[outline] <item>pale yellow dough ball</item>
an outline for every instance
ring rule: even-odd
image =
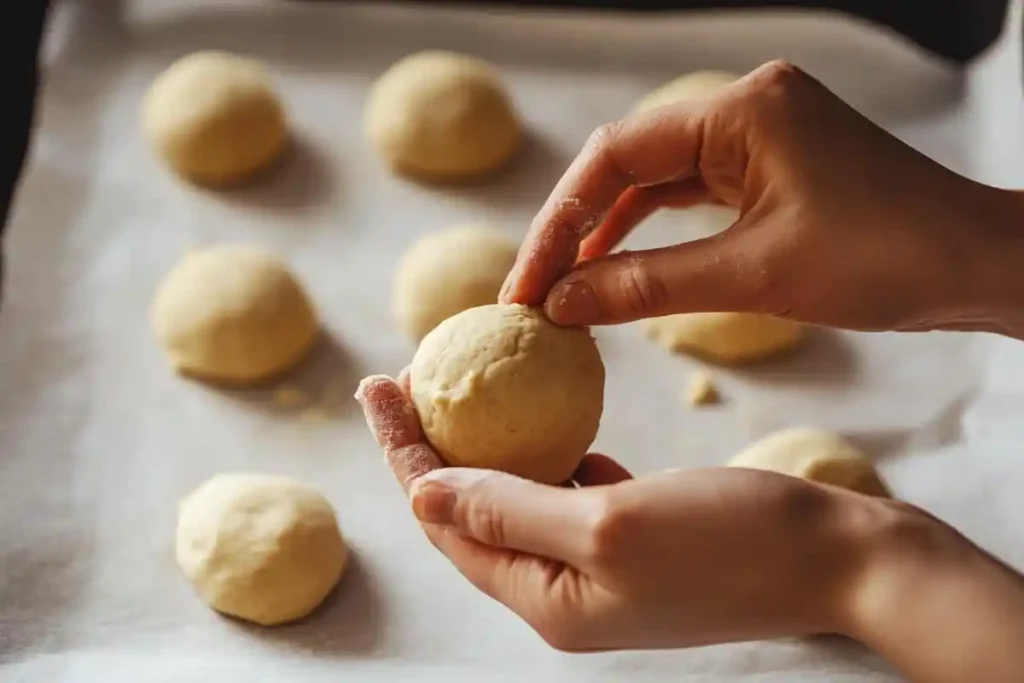
[[[393,288],[393,314],[398,325],[407,335],[418,341],[444,320],[464,310],[496,302],[501,287],[516,258],[517,245],[497,230],[480,225],[461,225],[428,234],[410,246],[403,256],[396,272]]]
[[[775,317],[754,314],[726,312],[704,312],[700,313],[677,314],[650,319],[644,322],[649,338],[670,351],[687,353],[699,358],[724,365],[736,365],[760,361],[792,349],[801,343],[806,336],[807,327],[802,324]]]
[[[871,460],[851,444],[832,432],[813,428],[791,428],[774,433],[751,445],[736,455],[728,462],[728,466],[767,470],[839,487],[872,496],[891,497],[890,492],[879,476]]]
[[[242,183],[270,167],[281,155],[286,147],[288,136],[284,111],[264,67],[258,61],[222,52],[201,51],[179,59],[156,78],[144,98],[141,114],[143,132],[150,144],[172,169],[188,180],[203,185],[224,186]]]
[[[467,310],[444,321],[424,338],[412,361],[410,375],[411,394],[428,439],[448,465],[496,469],[544,483],[556,484],[568,481],[597,434],[603,407],[605,371],[596,343],[586,329],[559,327],[547,320],[539,310],[517,305],[493,304]]]
[[[488,174],[504,166],[518,149],[523,136],[521,126],[510,96],[499,74],[491,65],[477,58],[446,51],[423,51],[403,58],[390,67],[373,85],[364,113],[366,134],[395,172],[430,181],[454,181],[471,179]]]
[[[190,252],[167,274],[157,289],[150,312],[152,326],[172,366],[182,373],[209,380],[235,384],[253,383],[280,373],[298,363],[318,338],[319,320],[312,304],[301,285],[278,255],[261,248],[245,246],[221,246]]]
[[[333,508],[324,496],[305,484],[282,476],[248,473],[225,473],[216,475],[192,491],[180,502],[175,547],[176,559],[182,571],[206,603],[219,612],[262,625],[276,625],[300,619],[314,610],[337,584],[346,566],[348,550],[338,525]]]
[[[634,106],[634,111],[642,111],[684,100],[705,98],[714,95],[723,87],[739,79],[739,75],[728,72],[707,70],[693,72],[679,77],[661,86],[639,100]]]

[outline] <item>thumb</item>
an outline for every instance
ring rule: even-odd
[[[712,311],[756,312],[766,304],[759,298],[765,277],[764,269],[751,248],[751,234],[735,225],[727,231],[710,237],[664,248],[633,252],[621,252],[581,263],[552,288],[545,303],[546,314],[554,322],[564,325],[607,325],[678,313]]]
[[[543,485],[497,471],[467,468],[442,468],[428,473],[417,479],[410,492],[413,510],[421,523],[446,527],[488,546],[510,549],[544,557],[577,566],[584,554],[592,519],[596,519],[595,498],[585,491]]]

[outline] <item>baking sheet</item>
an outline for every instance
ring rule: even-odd
[[[318,301],[330,339],[286,383],[347,398],[363,374],[398,371],[414,348],[394,332],[387,312],[391,273],[403,247],[422,233],[457,221],[486,220],[519,237],[564,167],[595,126],[622,115],[639,95],[680,72],[707,67],[745,70],[779,55],[798,62],[892,131],[958,171],[995,181],[1009,177],[1009,166],[990,163],[998,145],[978,117],[978,81],[999,85],[992,75],[961,76],[889,36],[827,16],[787,13],[638,18],[547,12],[515,13],[373,5],[143,0],[62,4],[53,19],[33,158],[18,198],[7,246],[9,272],[0,324],[0,677],[4,681],[447,680],[887,681],[895,678],[878,658],[841,639],[742,644],[685,651],[574,656],[553,652],[511,614],[474,591],[421,536],[353,401],[339,400],[326,419],[311,421],[275,407],[267,392],[224,393],[175,377],[166,368],[147,325],[147,304],[159,278],[187,248],[226,241],[269,244],[289,259]],[[813,424],[840,430],[866,447],[900,496],[929,508],[1017,566],[1022,566],[1023,459],[1018,452],[1024,397],[1024,358],[1016,344],[976,335],[860,335],[821,332],[803,353],[755,370],[716,373],[728,404],[718,409],[688,413],[679,398],[694,363],[650,348],[634,325],[596,331],[608,368],[607,409],[596,449],[614,455],[637,472],[719,463],[747,442],[781,426]],[[293,626],[261,631],[215,616],[196,599],[173,563],[172,542],[178,497],[215,472],[238,469],[280,472],[313,482],[332,500],[357,557],[339,592],[312,618]],[[361,137],[361,106],[372,79],[400,55],[429,46],[464,50],[492,60],[503,69],[532,133],[527,150],[507,174],[486,186],[439,191],[391,178]],[[174,58],[198,48],[226,49],[262,58],[273,69],[299,141],[282,170],[250,190],[215,195],[183,186],[154,161],[137,132],[138,101],[151,79]],[[650,220],[629,245],[661,244],[700,232],[701,216],[665,215]],[[999,52],[993,68],[1008,69],[1009,57]]]

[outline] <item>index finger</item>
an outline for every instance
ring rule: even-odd
[[[533,221],[514,265],[502,289],[500,300],[504,303],[540,305],[553,285],[574,266],[581,242],[600,222],[623,192],[630,187],[656,185],[696,175],[704,140],[707,100],[679,103],[633,114],[618,122],[598,128],[562,177]]]
[[[427,442],[414,406],[396,381],[384,375],[376,375],[362,379],[355,395],[361,405],[368,425],[396,477],[406,492],[417,478],[430,471],[443,467],[442,461]]]

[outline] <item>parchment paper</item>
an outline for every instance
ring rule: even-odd
[[[894,677],[879,659],[841,639],[745,644],[685,651],[572,656],[554,652],[506,610],[475,592],[423,539],[349,396],[361,375],[401,369],[414,348],[394,331],[388,313],[390,274],[403,248],[420,234],[456,221],[488,220],[519,237],[563,169],[594,126],[622,115],[639,95],[681,72],[706,67],[745,70],[778,55],[797,61],[886,127],[956,170],[994,182],[1012,182],[1020,172],[1019,85],[1014,44],[999,49],[964,78],[890,36],[828,16],[785,13],[636,18],[578,13],[524,13],[316,3],[139,0],[61,5],[53,19],[33,160],[18,199],[7,247],[9,272],[0,326],[0,674],[4,681],[459,681],[500,680],[617,681],[884,681]],[[721,408],[691,413],[679,397],[695,363],[654,350],[633,326],[596,331],[609,369],[607,410],[596,449],[616,456],[637,472],[719,463],[754,438],[789,424],[813,424],[840,430],[863,444],[901,497],[927,507],[1018,567],[1024,566],[1024,460],[1019,451],[1024,369],[1021,347],[981,336],[820,334],[795,357],[748,371],[714,371],[728,402]],[[236,469],[286,473],[314,483],[333,501],[357,559],[336,596],[315,616],[298,625],[260,631],[214,615],[195,597],[173,563],[172,542],[178,498],[211,474]],[[269,392],[227,393],[180,379],[167,370],[147,324],[147,304],[160,277],[188,247],[223,242],[261,242],[284,253],[317,299],[331,340],[285,382],[334,402],[330,417],[314,421],[275,406]],[[412,50],[440,46],[479,54],[502,67],[533,134],[528,149],[509,172],[489,185],[439,192],[390,177],[361,136],[361,109],[369,84],[389,63]],[[216,194],[185,187],[156,162],[138,134],[137,111],[144,88],[172,59],[198,48],[219,48],[261,57],[273,69],[299,141],[282,170],[250,190]],[[700,232],[702,217],[659,215],[640,231],[630,246],[661,244]]]

